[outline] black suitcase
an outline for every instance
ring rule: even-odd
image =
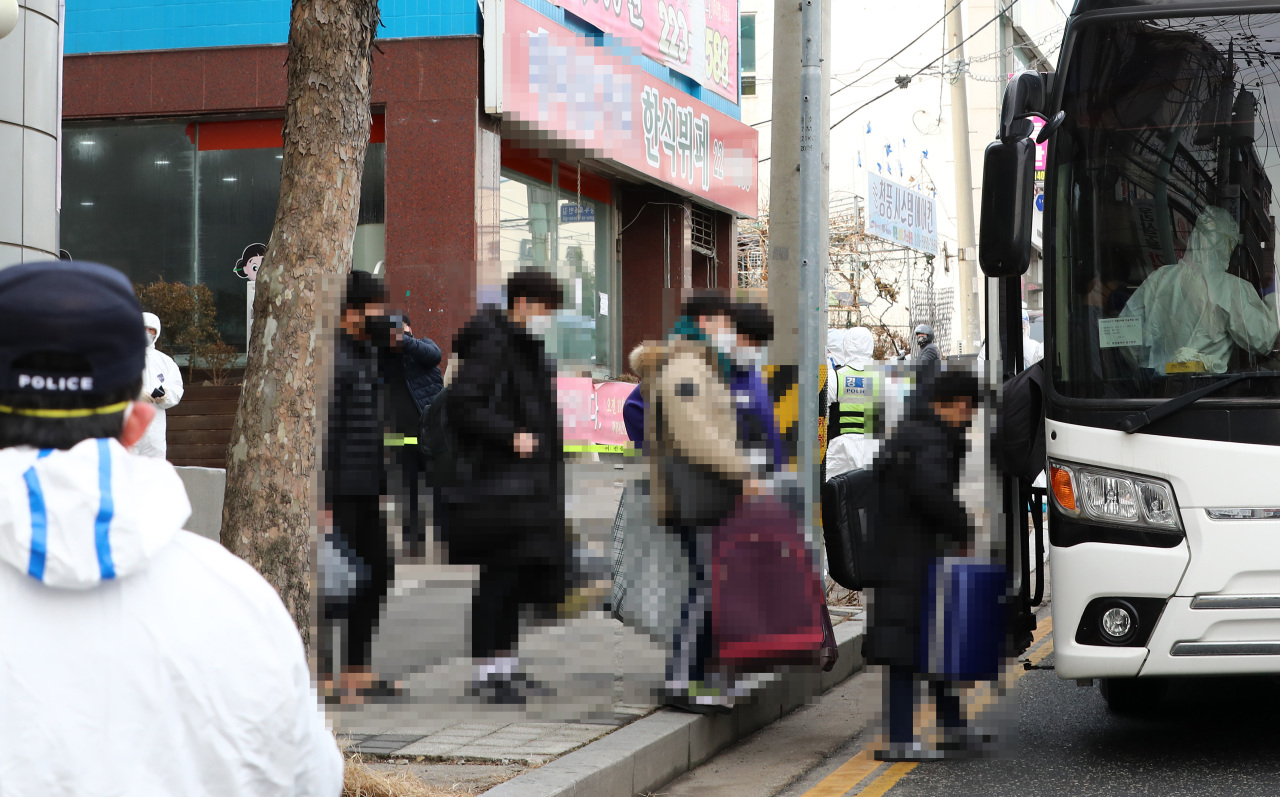
[[[867,539],[866,509],[872,496],[874,477],[870,468],[864,468],[837,475],[822,485],[822,520],[827,553],[829,574],[836,583],[850,590],[862,590],[864,585]]]

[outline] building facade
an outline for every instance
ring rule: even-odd
[[[11,0],[0,3],[0,35],[0,55],[0,155],[0,266],[57,258],[58,245],[59,54],[61,43],[59,0],[18,0],[15,19]]]
[[[662,36],[667,0],[627,0],[588,5],[524,0],[384,0],[372,85],[373,114],[354,251],[354,267],[385,273],[398,308],[409,313],[416,334],[431,336],[444,347],[481,301],[501,301],[500,284],[515,269],[536,265],[556,271],[566,286],[567,302],[551,344],[568,369],[605,380],[626,371],[625,354],[636,342],[663,334],[687,288],[730,284],[736,218],[754,214],[757,204],[755,132],[739,121],[738,70],[726,65],[737,47],[737,0],[687,0],[684,36]],[[289,6],[287,0],[208,2],[204,0],[72,0],[67,11],[63,118],[61,246],[74,257],[114,264],[139,283],[160,279],[207,285],[214,292],[223,339],[244,350],[246,284],[234,268],[270,237],[279,188]]]

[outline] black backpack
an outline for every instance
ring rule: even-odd
[[[456,442],[448,423],[446,405],[450,388],[444,387],[435,396],[421,414],[419,424],[419,447],[426,462],[426,470],[433,487],[441,487],[453,484],[456,479]]]
[[[875,475],[871,467],[867,467],[838,475],[823,483],[821,493],[821,511],[829,574],[836,583],[850,590],[860,590],[869,585],[866,578],[868,535],[866,511],[871,501],[875,487]]]
[[[1004,472],[1030,484],[1044,468],[1046,459],[1044,393],[1044,373],[1041,360],[1011,378],[1005,383],[1003,401],[997,423],[995,452],[1000,466]]]

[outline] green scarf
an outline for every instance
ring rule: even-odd
[[[695,319],[687,316],[683,316],[676,322],[669,339],[683,339],[703,343],[709,347],[713,346]],[[721,377],[727,385],[731,382],[732,368],[732,363],[730,359],[717,349],[716,353]]]

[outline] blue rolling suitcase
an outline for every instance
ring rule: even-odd
[[[1002,654],[1004,650],[1006,571],[1004,566],[990,560],[956,557],[946,557],[935,560],[930,569],[927,589],[924,596],[921,655],[921,672],[939,680],[960,681],[995,680],[1000,676]]]

